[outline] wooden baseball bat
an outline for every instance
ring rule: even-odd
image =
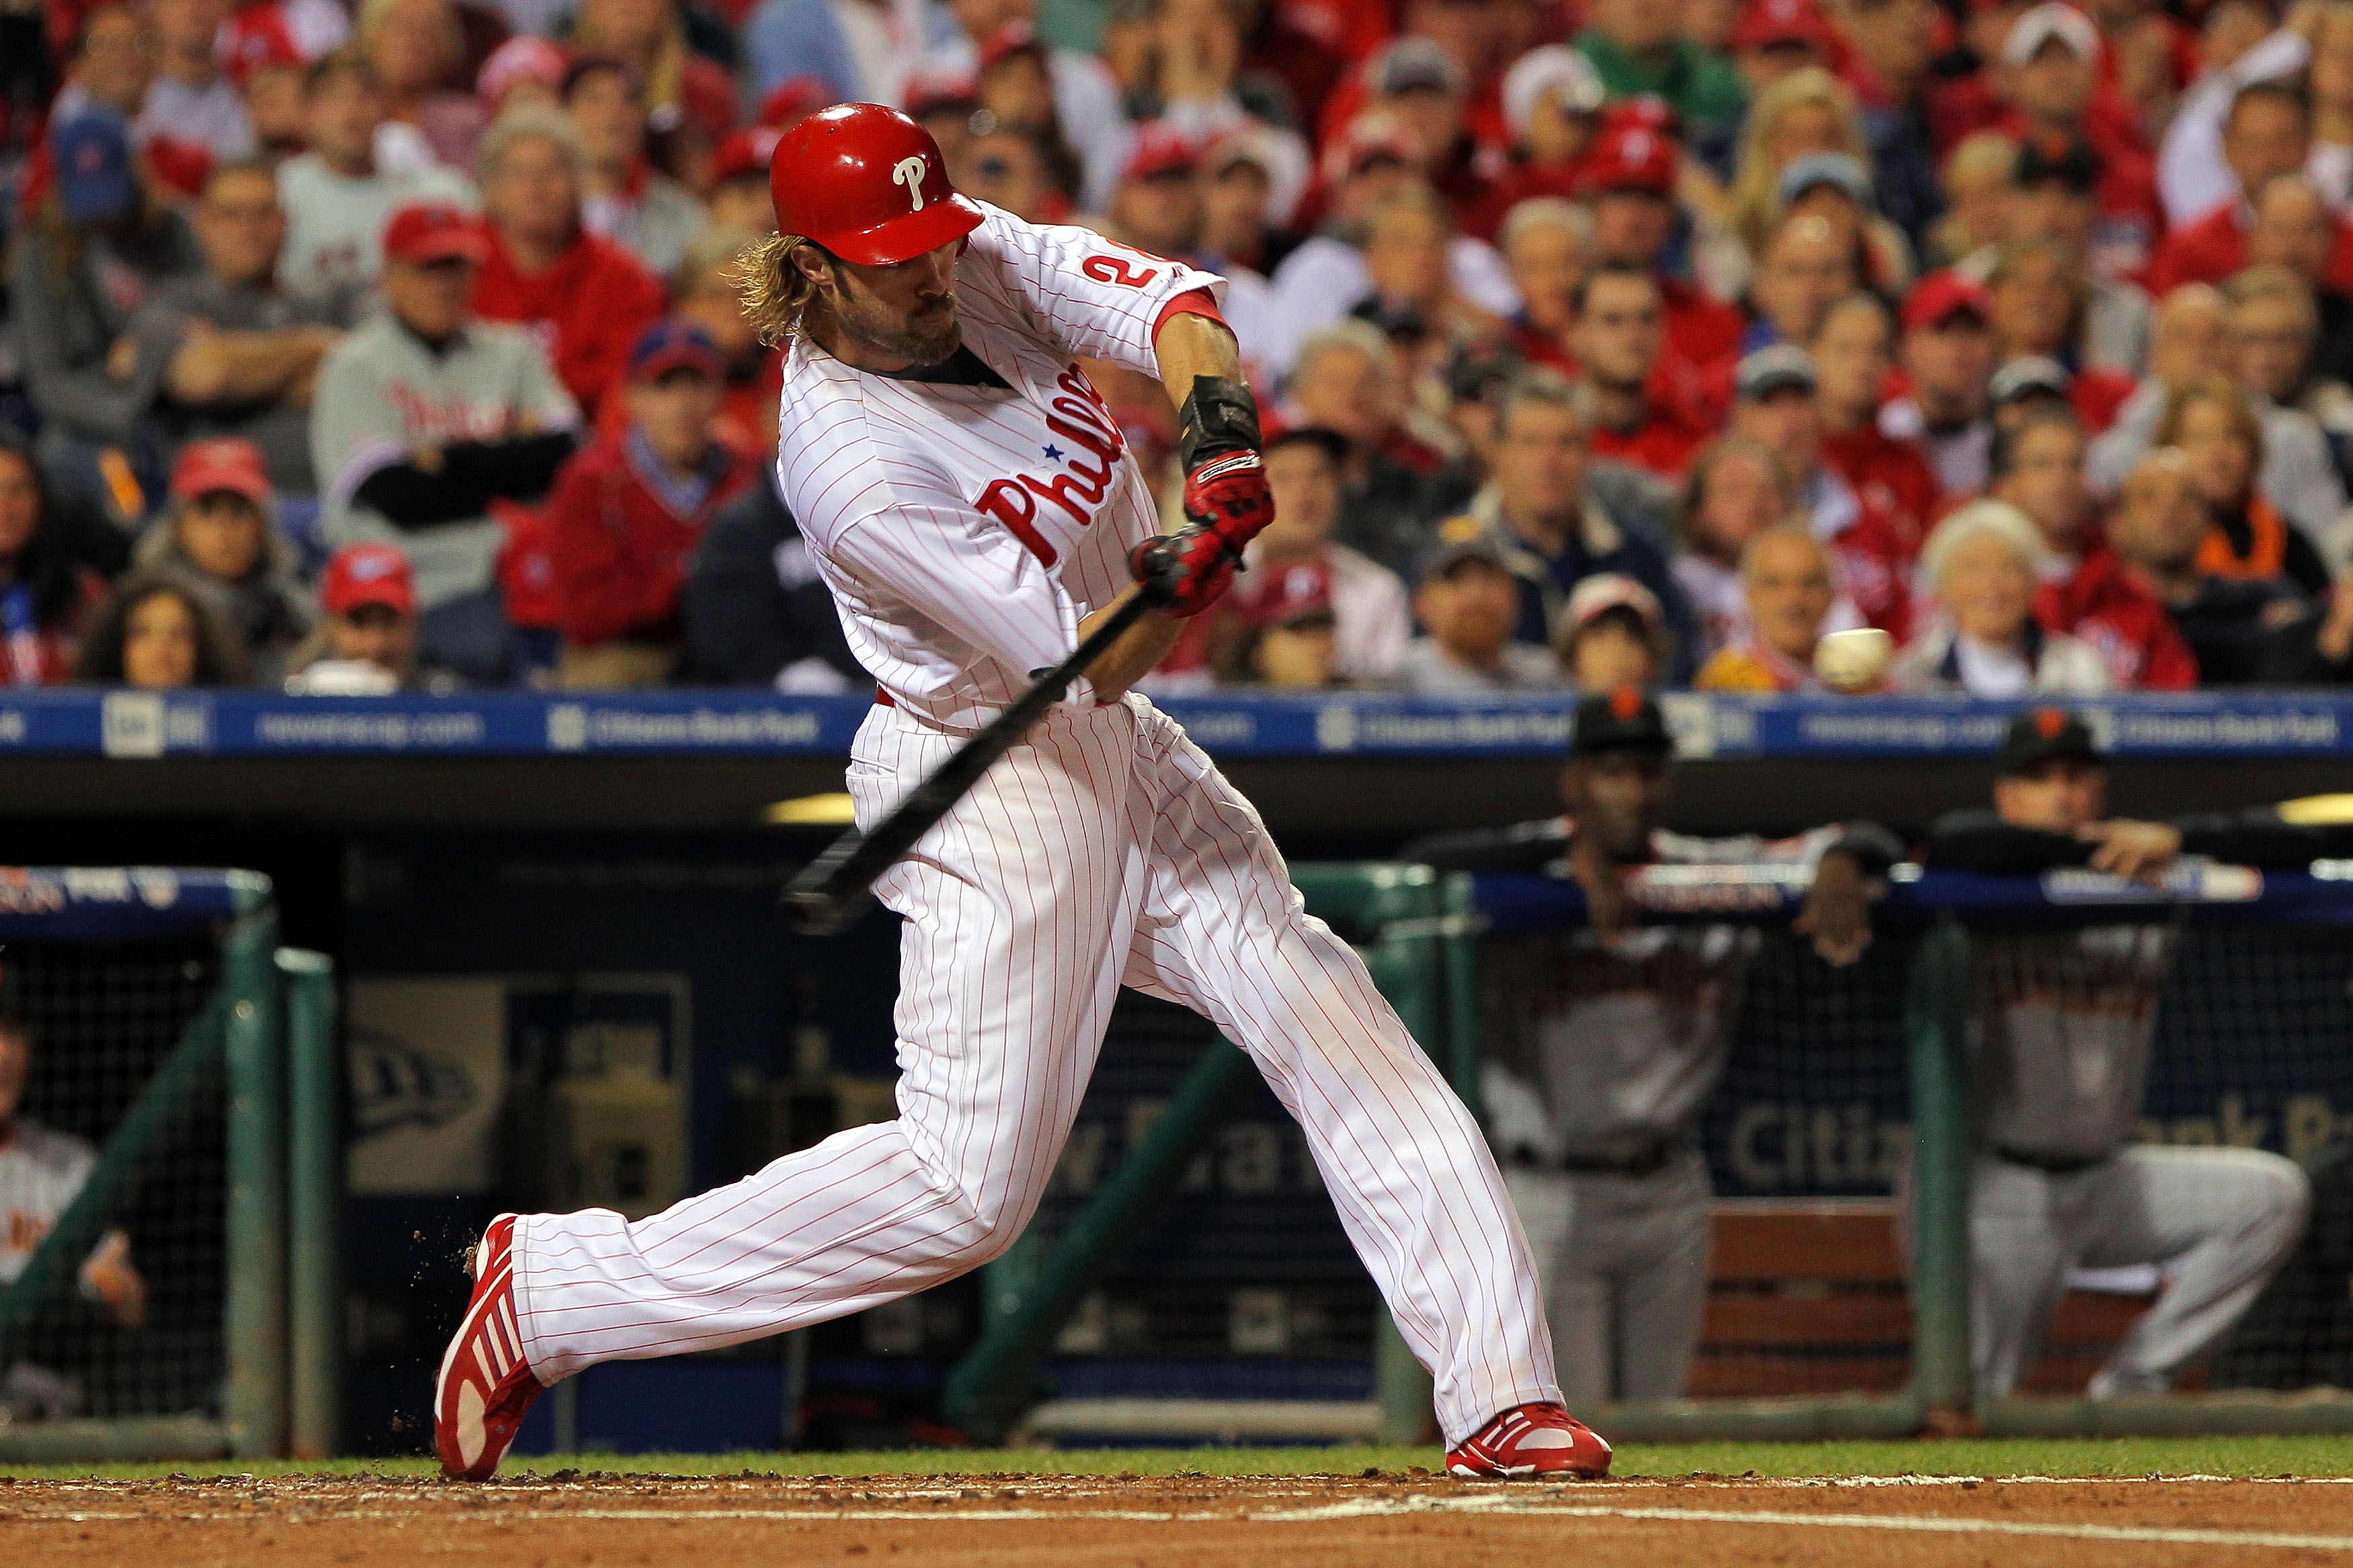
[[[1167,576],[1147,563],[1139,574],[1137,593],[1087,636],[1071,654],[924,778],[871,833],[846,832],[794,878],[783,895],[802,934],[817,936],[837,934],[862,912],[862,900],[874,880],[946,814],[994,762],[1009,750],[1088,668],[1145,615],[1166,605],[1173,592]]]

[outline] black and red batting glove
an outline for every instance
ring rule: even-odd
[[[1224,593],[1241,566],[1242,548],[1273,520],[1274,507],[1263,464],[1258,412],[1251,394],[1242,383],[1224,377],[1198,376],[1181,408],[1176,454],[1186,475],[1182,505],[1190,525],[1177,534],[1151,542],[1137,552],[1134,565],[1139,580],[1156,584],[1169,613],[1188,617],[1207,608]]]

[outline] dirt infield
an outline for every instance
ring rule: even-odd
[[[1704,1477],[1569,1485],[1470,1485],[1426,1476],[1234,1478],[712,1479],[565,1473],[470,1487],[399,1477],[0,1482],[0,1563],[212,1566],[411,1563],[438,1555],[527,1568],[599,1564],[723,1568],[884,1560],[895,1564],[1308,1568],[1395,1568],[1567,1562],[1584,1568],[1667,1568],[1676,1564],[2042,1565],[2353,1563],[2353,1485],[2291,1480],[1770,1480]]]

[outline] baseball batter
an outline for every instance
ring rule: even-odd
[[[1764,937],[1754,924],[1644,924],[1621,887],[1628,871],[1657,864],[1810,867],[1811,889],[1798,927],[1831,962],[1853,962],[1869,940],[1867,900],[1902,847],[1876,824],[1826,826],[1791,839],[1699,838],[1662,828],[1671,782],[1670,735],[1656,702],[1623,690],[1580,702],[1562,788],[1567,815],[1510,828],[1434,836],[1408,847],[1406,857],[1447,869],[1544,871],[1575,878],[1588,895],[1588,924],[1553,942],[1517,942],[1491,948],[1486,980],[1495,1024],[1482,1082],[1493,1140],[1505,1155],[1507,1186],[1538,1258],[1564,1388],[1571,1403],[1665,1400],[1684,1394],[1708,1297],[1713,1192],[1695,1130],[1724,1072],[1745,982]]]
[[[1194,1007],[1249,1052],[1304,1133],[1346,1229],[1434,1384],[1451,1469],[1461,1476],[1604,1473],[1609,1447],[1561,1409],[1535,1268],[1481,1133],[1340,940],[1305,913],[1256,814],[1170,720],[1128,689],[1228,585],[1242,548],[1271,517],[1255,413],[1217,307],[1219,279],[1075,228],[1039,227],[955,194],[931,136],[891,109],[847,104],[809,118],[781,141],[771,168],[780,237],[753,255],[751,306],[771,335],[786,340],[778,484],[836,600],[852,650],[882,688],[854,744],[848,783],[865,828],[1136,590],[1131,557],[1158,531],[1146,479],[1076,361],[1093,356],[1160,379],[1179,405],[1188,526],[1159,548],[1169,607],[1146,614],[874,889],[903,918],[897,1121],[852,1130],[638,1224],[604,1211],[499,1218],[474,1251],[475,1291],[437,1387],[437,1444],[449,1474],[491,1475],[537,1390],[596,1362],[720,1347],[841,1316],[958,1276],[1004,1251],[1031,1217],[1071,1126],[1121,984]]]
[[[2179,1368],[2217,1340],[2246,1310],[2298,1239],[2310,1201],[2305,1173],[2284,1157],[2258,1149],[2129,1146],[2142,1100],[2161,988],[2179,942],[2178,925],[2142,923],[1972,933],[1981,1001],[1972,1087],[1978,1152],[1970,1181],[1974,1363],[1978,1389],[1988,1396],[2009,1394],[2030,1367],[2073,1269],[2170,1264],[2170,1282],[2087,1388],[2094,1398],[2166,1392]],[[1994,812],[1954,813],[1937,823],[1927,854],[1931,864],[2009,875],[2084,864],[2128,875],[2158,871],[2183,847],[2232,859],[2304,868],[2316,841],[2274,822],[2196,818],[2188,832],[2165,825],[2104,821],[2106,770],[2087,724],[2073,714],[2045,709],[2014,720],[2002,750]]]

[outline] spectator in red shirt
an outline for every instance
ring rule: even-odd
[[[483,137],[480,152],[491,251],[477,278],[471,308],[485,320],[522,323],[546,335],[558,375],[586,415],[593,419],[601,399],[621,383],[632,342],[664,308],[661,282],[621,247],[586,231],[581,221],[580,155],[572,131],[559,115],[530,109],[505,118]]]
[[[1900,354],[1909,393],[1883,408],[1880,426],[1889,436],[1919,440],[1942,492],[1953,500],[1976,495],[1985,488],[1990,427],[1989,393],[1997,352],[1989,325],[1990,302],[1985,289],[1953,268],[1925,278],[1905,300],[1902,313],[1903,337]]]
[[[1875,295],[1857,291],[1831,307],[1809,347],[1817,370],[1824,429],[1822,457],[1847,482],[1887,516],[1907,552],[1916,553],[1941,506],[1937,482],[1915,443],[1887,437],[1876,423],[1883,389],[1893,367],[1893,325],[1883,302]]]
[[[716,345],[702,328],[670,319],[647,328],[632,349],[624,393],[632,416],[623,437],[600,442],[567,462],[547,503],[546,517],[564,643],[557,678],[567,688],[633,688],[664,685],[677,668],[683,646],[679,596],[708,521],[754,474],[754,466],[712,437],[726,367]]]
[[[1823,459],[1821,412],[1815,368],[1803,349],[1780,343],[1746,355],[1737,369],[1732,433],[1769,449],[1792,479],[1813,530],[1839,559],[1841,587],[1866,620],[1902,641],[1909,632],[1911,614],[1909,585],[1915,552],[1907,548],[1896,522],[1869,496],[1860,493]]]
[[[1994,496],[2019,508],[2032,521],[2052,552],[2040,569],[2042,581],[2033,605],[2037,620],[2049,631],[2068,634],[2091,647],[2105,661],[2116,689],[2188,689],[2197,685],[2197,664],[2164,605],[2135,580],[2102,534],[2083,471],[2086,445],[2084,429],[2065,408],[2036,408],[1997,433],[1993,445]]]
[[[1704,375],[1727,364],[1741,351],[1743,325],[1739,311],[1665,274],[1660,262],[1675,229],[1678,148],[1672,139],[1637,121],[1627,120],[1609,125],[1593,145],[1577,187],[1592,212],[1594,260],[1638,267],[1659,275],[1663,301],[1666,354]]]
[[[2063,149],[2082,140],[2096,153],[2100,172],[2096,195],[2103,258],[2116,274],[2137,272],[2152,255],[2165,226],[2152,155],[2128,110],[2099,81],[2100,38],[2092,18],[2070,5],[2037,5],[2012,24],[2002,48],[2000,82],[2011,106],[2001,123],[2026,146]]]
[[[2261,80],[2242,88],[2232,102],[2222,134],[2222,153],[2242,193],[2263,191],[2274,178],[2301,172],[2307,159],[2311,142],[2311,110],[2303,89],[2291,81]],[[2253,209],[2243,194],[2168,236],[2148,272],[2148,289],[2160,298],[2183,282],[2218,282],[2241,269],[2247,258],[2247,234],[2253,222]],[[2337,288],[2353,289],[2353,227],[2339,215],[2330,254],[2329,280]]]
[[[1663,344],[1662,299],[1655,276],[1642,268],[1607,263],[1582,279],[1572,294],[1572,343],[1592,400],[1591,449],[1596,455],[1623,460],[1670,479],[1680,477],[1710,431],[1675,405],[1658,396],[1653,383]]]
[[[1563,45],[1546,45],[1521,57],[1503,78],[1501,102],[1514,156],[1514,163],[1494,182],[1465,227],[1482,238],[1493,239],[1508,214],[1521,202],[1537,197],[1568,197],[1577,194],[1581,161],[1600,123],[1600,111],[1606,94],[1599,76],[1584,55]]]

